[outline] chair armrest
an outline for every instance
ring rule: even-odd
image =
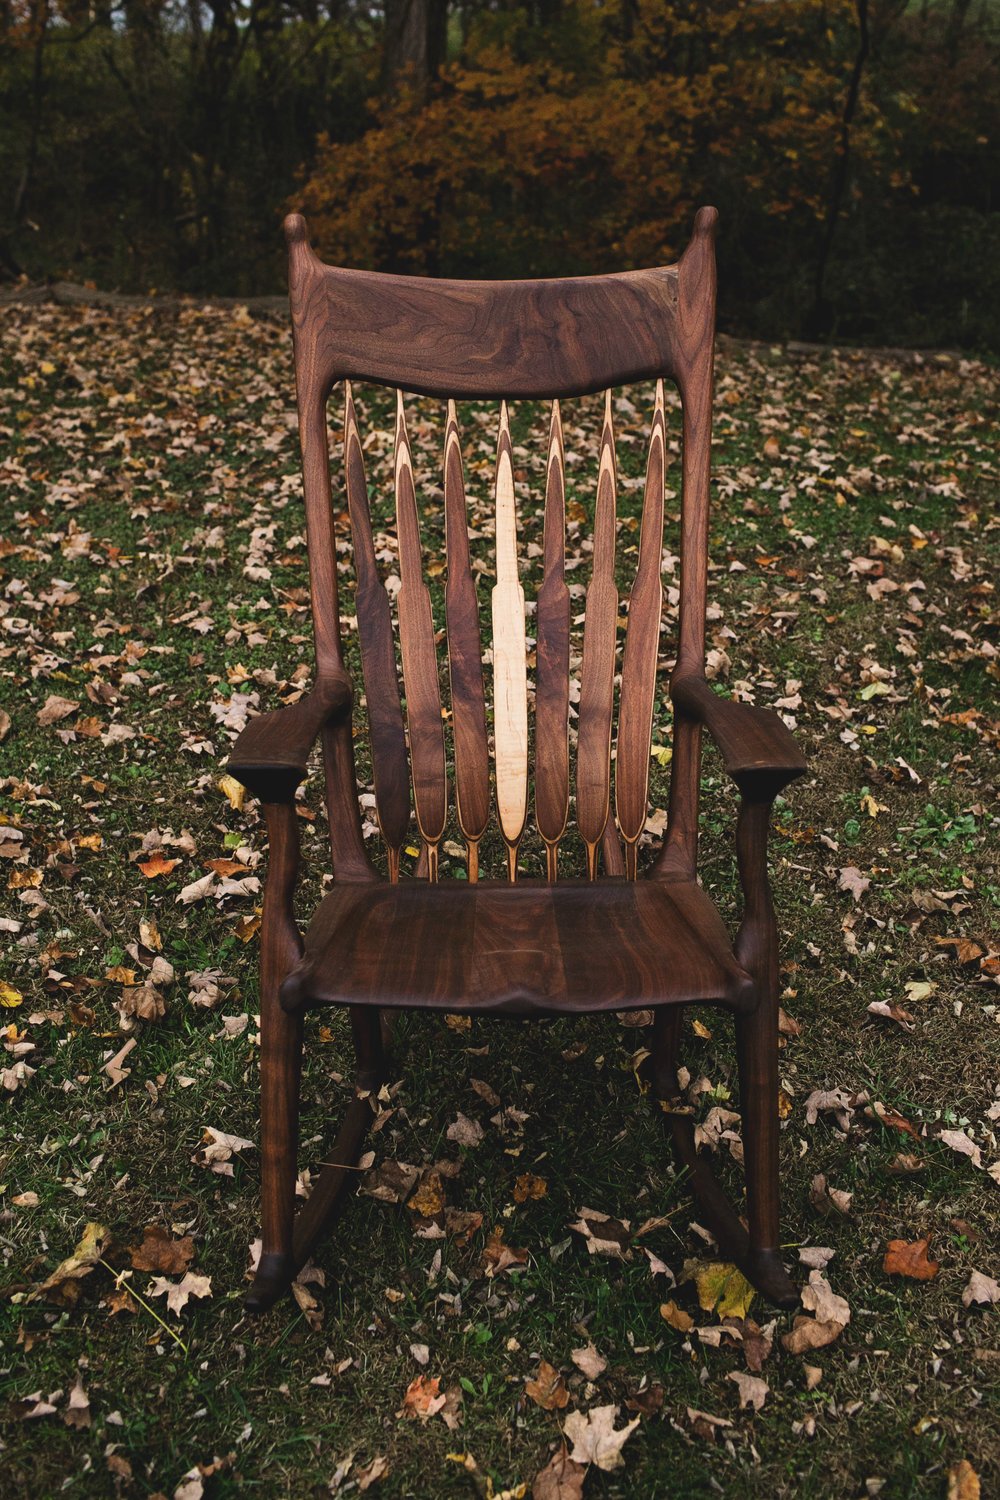
[[[748,801],[771,801],[791,781],[806,772],[807,764],[791,733],[778,715],[772,711],[721,698],[713,690],[704,677],[691,675],[670,681],[671,699],[681,713],[700,723],[706,728],[720,750],[726,769]]]
[[[345,672],[320,679],[309,693],[293,705],[260,715],[249,722],[237,738],[230,754],[228,772],[263,803],[285,803],[293,801],[297,787],[307,774],[309,753],[324,727],[350,712],[352,701],[351,683]]]

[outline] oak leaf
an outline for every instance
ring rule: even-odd
[[[602,1471],[609,1472],[623,1465],[622,1448],[639,1424],[640,1418],[636,1417],[622,1428],[616,1430],[614,1424],[619,1410],[614,1404],[591,1408],[587,1413],[573,1411],[567,1418],[563,1429],[565,1436],[574,1444],[570,1456],[571,1462],[586,1465],[593,1464]]]
[[[888,1274],[899,1275],[913,1280],[927,1281],[936,1277],[940,1269],[939,1263],[931,1260],[927,1254],[931,1238],[925,1237],[913,1242],[896,1239],[889,1241],[883,1264],[883,1270]]]

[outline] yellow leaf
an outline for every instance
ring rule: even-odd
[[[655,745],[651,747],[650,755],[661,767],[665,767],[670,764],[672,757],[672,748],[660,745]]]
[[[708,1040],[712,1038],[712,1033],[709,1028],[696,1018],[692,1023],[692,1028],[694,1032],[699,1038]]]
[[[963,1459],[949,1469],[947,1477],[948,1481],[947,1500],[980,1500],[981,1490],[979,1477],[968,1460]]]
[[[218,783],[218,788],[226,797],[233,811],[242,811],[245,797],[245,789],[241,783],[227,774],[222,776]]]
[[[7,1008],[13,1008],[20,1005],[23,1000],[23,994],[5,982],[0,982],[0,1006]]]
[[[715,1311],[720,1320],[730,1317],[745,1318],[755,1296],[755,1290],[734,1264],[728,1263],[708,1263],[694,1272],[700,1307],[707,1312]]]

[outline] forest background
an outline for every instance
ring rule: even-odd
[[[720,208],[721,327],[751,337],[996,349],[1000,343],[1000,240],[996,196],[1000,158],[1000,8],[994,0],[543,0],[520,6],[501,0],[189,0],[0,0],[0,279],[67,279],[109,289],[246,296],[282,290],[285,269],[279,219],[290,205],[306,210],[320,251],[334,262],[414,273],[493,276],[580,274],[667,262],[685,245],[694,208],[707,201]]]

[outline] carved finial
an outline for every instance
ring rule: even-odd
[[[714,238],[717,228],[719,216],[716,208],[709,206],[704,206],[697,211],[694,222],[693,236],[706,236]]]
[[[296,245],[304,245],[308,246],[309,242],[307,221],[301,214],[293,213],[286,216],[284,223],[284,230],[287,246],[291,248]]]

